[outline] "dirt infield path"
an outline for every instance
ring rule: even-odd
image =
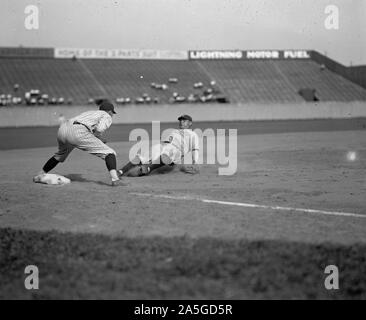
[[[56,172],[68,176],[73,183],[62,187],[33,184],[32,176],[53,152],[54,148],[29,149],[0,151],[0,225],[26,229],[100,233],[133,237],[162,236],[187,236],[195,238],[214,237],[225,239],[274,239],[306,242],[365,243],[366,237],[366,131],[336,131],[332,132],[318,132],[247,135],[238,137],[238,171],[236,175],[223,177],[217,175],[217,166],[202,166],[200,175],[192,176],[176,171],[162,175],[127,179],[130,187],[112,188],[107,185],[108,180],[103,162],[77,150],[71,154],[69,161],[57,168]],[[199,199],[246,203],[267,206],[275,206],[321,210],[329,212],[354,213],[363,216],[353,217],[301,212],[293,210],[286,211],[267,208],[251,208],[223,204],[203,202]],[[110,143],[117,151],[120,165],[127,160],[131,142]],[[348,151],[354,151],[356,155],[354,161],[347,159]]]

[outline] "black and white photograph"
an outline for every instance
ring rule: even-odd
[[[235,317],[242,312],[238,302],[252,300],[366,300],[366,0],[1,0],[0,63],[0,300],[122,300],[130,303],[125,315],[129,318],[204,316]]]

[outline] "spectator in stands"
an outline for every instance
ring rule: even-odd
[[[138,104],[143,104],[144,102],[144,98],[140,97],[138,97],[135,99],[135,103]]]
[[[25,101],[27,105],[31,103],[30,102],[31,97],[30,92],[26,92],[25,95]]]
[[[194,95],[193,94],[189,94],[188,99],[187,97],[188,102],[192,103],[196,101]]]
[[[212,89],[212,93],[214,94],[218,94],[221,93],[221,92],[215,81],[211,81],[210,84],[210,88]]]
[[[33,97],[30,99],[30,105],[36,105],[37,103],[37,99]]]
[[[148,96],[144,98],[145,102],[145,103],[150,104],[152,101],[152,99]]]
[[[30,91],[31,95],[31,96],[36,97],[40,95],[40,90],[38,89],[33,89]]]
[[[0,106],[6,106],[5,95],[6,94],[1,94],[0,97]]]
[[[178,83],[178,79],[176,78],[169,78],[168,81],[170,83]]]
[[[46,105],[48,102],[49,98],[48,94],[42,94],[41,97],[44,101]]]
[[[193,87],[196,89],[202,88],[203,87],[203,83],[202,82],[199,82],[195,83]]]
[[[183,96],[178,96],[176,97],[175,98],[175,102],[181,103],[186,101],[186,98]]]
[[[19,88],[19,84],[15,83],[17,84],[14,84],[14,88],[13,86],[14,92],[17,92]]]
[[[205,96],[212,95],[213,91],[213,89],[211,88],[206,88],[203,93]]]

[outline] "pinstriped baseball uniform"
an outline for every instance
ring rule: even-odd
[[[108,146],[99,139],[102,135],[112,124],[112,117],[107,112],[100,110],[96,111],[87,111],[61,124],[60,128],[59,128],[57,137],[58,143],[58,152],[56,152],[54,158],[60,162],[64,162],[73,149],[76,148],[97,156],[103,159],[109,154],[117,154],[114,150]]]

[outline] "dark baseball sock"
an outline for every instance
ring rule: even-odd
[[[122,168],[121,167],[122,172],[126,173],[127,172],[132,168],[136,166],[136,164],[135,164],[130,161]]]
[[[57,166],[57,165],[59,162],[58,160],[53,157],[51,157],[46,163],[43,168],[43,170],[46,174],[47,173]]]
[[[160,156],[160,163],[153,164],[149,164],[148,167],[150,168],[150,172],[159,168],[165,165],[165,164],[162,160]]]
[[[117,165],[116,156],[113,154],[108,154],[105,158],[105,160],[108,171],[115,170],[116,170]]]

